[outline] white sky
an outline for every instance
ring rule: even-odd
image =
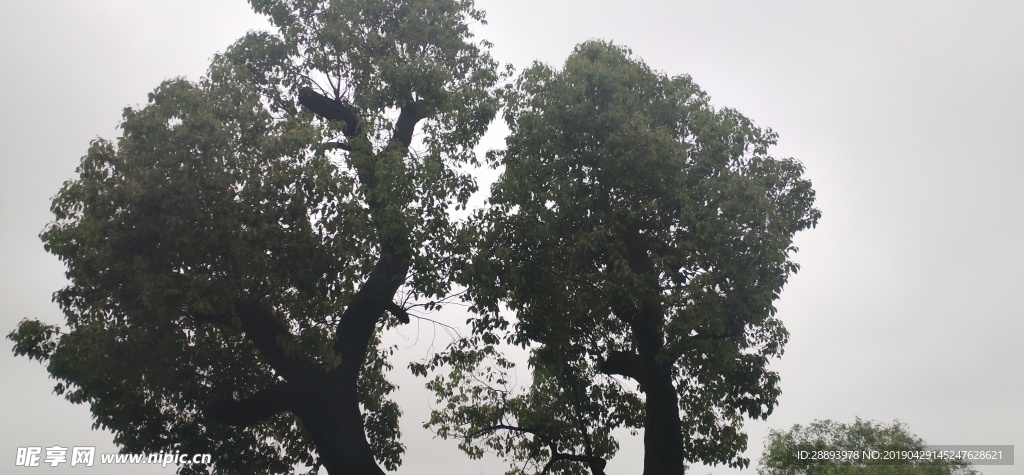
[[[901,420],[931,444],[1012,444],[1024,449],[1024,416],[1017,403],[1024,388],[1021,310],[1024,306],[1024,201],[1021,190],[1024,96],[1024,3],[1007,1],[829,2],[799,1],[635,2],[480,0],[490,23],[478,31],[495,44],[494,56],[521,69],[535,59],[559,66],[576,43],[593,37],[629,46],[654,68],[670,74],[691,74],[719,107],[733,107],[781,135],[776,155],[800,158],[815,186],[824,216],[818,228],[798,235],[800,272],[790,283],[777,307],[792,335],[785,356],[773,366],[781,373],[783,397],[768,422],[749,422],[751,468],[744,470],[696,467],[692,474],[753,475],[766,431],[824,418],[851,422],[855,416],[882,421]],[[72,173],[92,137],[114,138],[122,107],[139,104],[162,79],[177,76],[200,77],[212,56],[249,29],[263,25],[242,0],[54,0],[43,2],[8,2],[0,19],[0,231],[0,334],[6,335],[21,318],[62,319],[49,295],[64,284],[61,263],[44,252],[37,236],[50,219],[49,200]],[[0,471],[13,474],[46,473],[172,474],[174,470],[137,466],[13,468],[17,446],[97,446],[100,452],[115,452],[111,434],[92,430],[88,410],[55,396],[43,366],[2,350],[0,364],[6,379],[0,390]],[[503,463],[468,460],[451,441],[437,441],[420,425],[430,407],[421,380],[410,378],[401,363],[397,364],[407,454],[399,474],[503,474]],[[609,474],[639,474],[642,463],[641,439],[625,437],[621,453],[609,466]],[[1014,467],[988,466],[984,474],[1015,474]],[[423,343],[404,352],[409,359],[425,355]],[[499,131],[488,145],[501,146]]]

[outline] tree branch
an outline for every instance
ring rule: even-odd
[[[328,121],[342,121],[345,125],[343,132],[346,137],[352,137],[358,134],[360,123],[358,116],[352,107],[322,94],[308,87],[301,90],[298,97],[299,104],[305,107],[321,118]],[[405,148],[411,147],[412,137],[417,123],[426,117],[426,103],[422,101],[409,101],[402,107],[398,118],[394,126],[391,141],[396,141]],[[342,144],[336,142],[331,145],[347,150]]]
[[[594,456],[573,454],[558,452],[553,452],[553,456],[545,466],[541,473],[547,473],[552,466],[559,461],[566,460],[584,463],[588,465],[593,475],[605,475],[604,469],[608,462],[602,458]]]
[[[410,323],[410,315],[403,307],[392,301],[389,301],[387,304],[386,309],[395,316],[398,320],[404,324]]]
[[[276,414],[290,410],[294,405],[297,394],[289,383],[282,382],[268,387],[243,400],[226,399],[215,401],[208,406],[204,411],[207,417],[217,422],[235,426],[250,426],[268,419]]]
[[[503,424],[500,424],[492,426],[477,431],[470,434],[465,435],[466,438],[475,438],[486,433],[501,430],[510,430],[508,431],[527,433],[537,435],[534,430],[520,427]]]
[[[425,103],[422,101],[411,101],[402,107],[399,117],[396,121],[392,135],[391,141],[397,141],[407,149],[411,146],[412,137],[417,123],[421,120],[425,118]]]
[[[307,87],[301,90],[298,97],[299,104],[307,108],[319,117],[328,121],[342,121],[345,125],[343,132],[346,137],[352,137],[358,133],[359,125],[359,121],[358,116],[351,106],[344,104],[338,100],[329,98]]]
[[[646,379],[644,375],[642,361],[639,355],[633,352],[615,351],[609,351],[608,357],[599,359],[597,367],[599,372],[608,375],[618,375],[630,378],[638,382],[642,391],[646,387]]]
[[[365,359],[368,345],[377,323],[385,311],[399,311],[400,307],[392,301],[397,290],[404,282],[411,265],[406,235],[397,235],[382,242],[378,259],[366,280],[362,284],[347,306],[336,326],[334,348],[335,353],[343,358],[342,364],[331,371],[355,381]],[[408,314],[403,309],[395,316],[401,319],[403,311],[407,320]]]
[[[475,438],[486,433],[501,430],[507,430],[515,432],[527,433],[532,435],[549,447],[552,455],[550,459],[544,467],[541,473],[547,473],[556,462],[564,460],[586,463],[589,467],[594,475],[604,475],[604,469],[607,463],[603,458],[595,456],[560,452],[555,442],[541,435],[536,431],[532,429],[503,424],[498,424],[477,431],[471,434],[466,435],[467,438]]]
[[[235,304],[235,309],[243,330],[252,340],[261,354],[275,371],[289,381],[309,381],[315,379],[321,372],[311,362],[293,358],[285,354],[282,343],[291,343],[298,344],[284,322],[274,313],[258,302],[243,302]]]
[[[323,144],[322,143],[322,147],[327,150],[338,149],[347,151],[352,152],[352,147],[348,144],[344,142],[327,142]]]

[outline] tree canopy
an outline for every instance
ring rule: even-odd
[[[433,361],[451,366],[452,372],[431,382],[441,401],[449,401],[430,420],[442,436],[459,436],[471,456],[488,447],[518,462],[510,473],[557,470],[563,473],[600,472],[617,446],[610,432],[617,427],[644,429],[644,475],[681,474],[689,461],[745,467],[743,417],[765,418],[778,403],[778,375],[768,368],[769,359],[781,355],[788,336],[772,305],[797,266],[791,259],[794,233],[815,225],[821,213],[813,208],[814,192],[798,161],[769,156],[777,136],[732,109],[715,109],[690,77],[656,73],[621,46],[593,40],[578,46],[559,71],[540,63],[525,71],[505,93],[508,105],[505,117],[511,129],[505,149],[491,154],[492,164],[504,166],[486,209],[476,214],[474,231],[466,239],[475,257],[460,274],[480,315],[473,321],[477,334]],[[508,362],[496,355],[501,338],[530,350],[534,376],[528,392],[516,395],[506,386]],[[502,312],[504,306],[516,313],[514,322]]]
[[[808,426],[795,425],[788,431],[771,430],[765,442],[765,450],[760,460],[758,475],[975,475],[979,473],[964,460],[924,459],[908,457],[885,458],[843,457],[824,456],[825,460],[814,460],[810,456],[799,458],[801,450],[809,454],[814,452],[845,451],[860,455],[867,451],[908,451],[917,453],[925,450],[926,444],[921,438],[912,433],[906,425],[897,420],[890,425],[857,418],[852,424],[841,423],[829,420],[814,421]]]
[[[461,168],[476,161],[473,148],[498,109],[493,89],[500,76],[484,42],[474,41],[466,23],[484,19],[468,0],[343,1],[251,0],[254,11],[268,15],[276,32],[251,32],[215,58],[206,76],[197,82],[174,78],[157,87],[143,107],[125,109],[118,141],[94,140],[78,169],[53,200],[54,222],[41,234],[47,250],[65,262],[70,285],[54,294],[67,319],[65,328],[27,320],[11,333],[16,353],[46,361],[59,393],[72,402],[89,404],[97,427],[111,430],[123,451],[212,453],[215,466],[184,466],[182,473],[292,473],[296,464],[326,468],[331,475],[383,473],[377,463],[392,471],[401,463],[397,405],[386,397],[397,388],[386,379],[389,349],[380,347],[379,330],[409,320],[407,300],[447,294],[456,234],[448,211],[464,204],[477,185]]]
[[[579,45],[559,70],[537,63],[499,92],[502,76],[484,41],[475,41],[466,24],[484,19],[469,0],[249,0],[254,10],[269,17],[275,31],[248,33],[215,59],[201,80],[169,79],[152,92],[145,106],[125,109],[119,139],[93,141],[76,172],[53,199],[54,222],[41,233],[46,249],[65,262],[69,285],[54,295],[67,320],[63,327],[25,319],[11,335],[15,353],[46,362],[61,396],[90,406],[97,427],[111,430],[123,451],[211,453],[215,464],[182,466],[181,473],[292,473],[299,463],[334,474],[380,474],[398,468],[403,453],[387,348],[381,344],[381,330],[409,321],[412,302],[431,302],[461,285],[473,307],[473,334],[411,370],[422,375],[443,364],[451,370],[428,382],[441,404],[427,423],[476,458],[489,448],[517,462],[511,472],[601,473],[619,446],[611,432],[619,428],[644,431],[644,475],[679,475],[689,461],[746,466],[743,418],[768,416],[778,402],[778,376],[768,362],[781,354],[788,336],[773,306],[793,271],[794,234],[817,224],[814,193],[799,161],[769,155],[777,137],[733,109],[715,109],[691,78],[654,72],[623,47],[595,40]],[[490,164],[503,170],[487,205],[462,226],[452,221],[452,209],[464,209],[477,184],[467,169],[478,163],[473,152],[502,99],[511,132],[503,149],[489,154]],[[510,377],[512,361],[500,350],[502,342],[526,348],[533,373],[524,393]]]

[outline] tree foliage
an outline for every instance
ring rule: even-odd
[[[251,32],[214,59],[207,75],[196,83],[177,78],[160,84],[143,107],[125,109],[118,141],[94,140],[78,169],[53,200],[54,222],[41,234],[47,250],[65,262],[70,284],[53,296],[67,317],[65,328],[25,320],[11,335],[16,353],[47,362],[58,393],[74,403],[89,403],[97,427],[111,430],[123,451],[212,453],[215,466],[182,466],[181,473],[291,473],[295,464],[327,468],[328,473],[382,473],[377,463],[392,471],[401,463],[399,407],[386,397],[397,388],[386,379],[390,349],[381,347],[378,330],[410,319],[404,300],[447,294],[456,233],[448,213],[453,206],[464,206],[476,183],[462,168],[476,161],[472,150],[497,110],[493,87],[500,78],[485,42],[474,42],[466,23],[484,19],[471,2],[460,0],[251,0],[254,10],[269,16],[276,32]]]
[[[254,10],[268,16],[276,31],[249,33],[215,58],[206,76],[195,82],[178,78],[160,84],[144,106],[125,109],[119,140],[94,140],[77,171],[52,201],[55,220],[41,235],[47,250],[65,262],[70,284],[53,296],[67,317],[64,327],[25,320],[10,335],[15,353],[45,362],[65,399],[90,405],[96,426],[111,430],[124,451],[212,453],[215,464],[181,467],[181,473],[291,473],[297,463],[334,474],[377,474],[401,464],[399,407],[387,397],[398,388],[387,379],[391,349],[381,346],[380,330],[409,321],[408,299],[431,299],[450,293],[454,276],[474,305],[473,334],[412,371],[422,375],[443,364],[451,370],[429,382],[441,405],[428,422],[442,437],[457,437],[471,458],[489,449],[516,461],[510,473],[600,474],[619,446],[612,433],[617,428],[645,431],[644,475],[681,474],[687,461],[747,466],[742,420],[770,415],[779,395],[778,378],[767,363],[781,354],[788,335],[775,315],[774,302],[797,265],[791,260],[794,233],[817,224],[814,193],[798,161],[768,155],[777,137],[732,109],[715,109],[689,77],[657,74],[623,48],[603,42],[581,43],[559,71],[537,63],[503,91],[511,134],[489,162],[504,169],[488,205],[461,231],[449,212],[464,207],[477,185],[464,168],[478,163],[472,150],[497,111],[497,65],[466,25],[484,18],[468,0],[249,0]],[[521,387],[501,344],[519,345],[529,353],[532,375]]]
[[[853,424],[840,423],[829,420],[814,421],[808,426],[795,425],[788,431],[771,431],[765,443],[765,450],[760,460],[758,475],[975,475],[979,473],[966,462],[959,460],[925,460],[906,457],[876,460],[863,458],[845,461],[832,456],[825,460],[814,460],[798,457],[799,451],[846,451],[859,453],[876,450],[880,451],[893,450],[916,452],[924,451],[926,445],[923,439],[911,433],[906,425],[897,420],[890,424],[884,424],[857,418]]]
[[[770,358],[780,356],[788,336],[772,305],[797,266],[791,259],[794,233],[815,225],[820,214],[813,206],[814,192],[798,161],[769,156],[777,135],[756,125],[735,110],[711,108],[707,95],[687,76],[669,77],[651,70],[623,47],[596,41],[579,45],[559,71],[540,63],[525,71],[505,93],[508,104],[505,118],[511,129],[505,149],[491,154],[492,164],[505,167],[493,188],[489,208],[477,214],[466,244],[474,247],[475,258],[460,274],[480,315],[473,322],[477,336],[434,362],[450,365],[453,372],[434,381],[440,398],[452,398],[431,419],[441,435],[461,435],[466,451],[490,448],[516,461],[512,472],[553,470],[571,474],[597,466],[566,463],[549,466],[554,450],[577,456],[585,464],[612,456],[616,446],[610,431],[618,427],[645,429],[645,475],[681,474],[687,462],[723,463],[742,468],[750,462],[739,455],[747,445],[741,426],[743,417],[763,418],[772,412],[779,394],[778,375],[767,367]],[[535,378],[523,394],[514,398],[497,389],[464,384],[488,372],[483,358],[502,339],[529,349]],[[495,426],[515,426],[500,439],[479,437]],[[501,313],[505,305],[515,313],[514,324]]]

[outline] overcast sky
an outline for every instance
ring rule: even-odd
[[[781,135],[775,155],[796,157],[805,164],[824,216],[817,228],[798,235],[800,273],[792,279],[777,306],[792,336],[784,357],[773,365],[781,374],[781,403],[767,422],[748,422],[750,469],[696,468],[691,473],[725,475],[754,474],[766,431],[826,418],[849,423],[855,416],[886,422],[899,418],[930,444],[1013,444],[1024,450],[1022,310],[1024,306],[1024,194],[1021,183],[1024,166],[1024,3],[1008,1],[832,2],[798,1],[646,1],[480,1],[490,23],[478,32],[495,44],[494,56],[521,69],[536,60],[559,66],[576,43],[596,37],[628,46],[651,66],[670,75],[690,74],[718,107],[733,107]],[[61,263],[43,251],[38,234],[50,220],[49,202],[95,137],[115,138],[122,108],[145,102],[146,94],[162,80],[173,76],[200,77],[212,56],[248,30],[265,25],[242,0],[55,0],[6,3],[0,21],[0,280],[0,334],[7,335],[23,317],[62,321],[49,295],[64,284]],[[0,393],[0,473],[172,474],[174,470],[137,466],[13,468],[17,446],[95,446],[102,452],[115,452],[110,433],[91,430],[89,411],[51,394],[53,384],[40,364],[9,355],[10,341],[1,340],[0,363],[5,378]],[[505,465],[494,461],[470,461],[449,441],[436,440],[420,425],[429,410],[429,397],[398,363],[406,458],[399,474],[501,474]],[[625,437],[621,453],[609,466],[609,474],[640,474],[642,439]],[[404,358],[419,358],[427,351],[422,344],[403,351]],[[986,467],[984,474],[1016,474],[1013,467]],[[501,146],[500,131],[486,145]]]

